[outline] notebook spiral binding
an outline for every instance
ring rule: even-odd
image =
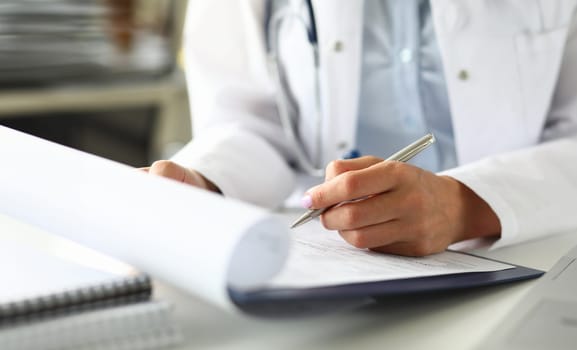
[[[89,310],[142,301],[150,298],[152,290],[152,283],[150,277],[145,274],[139,274],[131,277],[121,277],[106,284],[92,285],[56,292],[49,294],[0,304],[0,327],[8,326],[31,321]]]

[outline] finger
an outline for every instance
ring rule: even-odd
[[[186,173],[186,169],[175,163],[171,161],[165,160],[159,160],[161,161],[156,161],[150,166],[149,171],[150,174],[157,175],[168,178],[173,179],[180,182],[185,182],[187,174]]]
[[[392,221],[362,228],[363,229],[343,230],[338,232],[345,241],[355,247],[362,249],[373,249],[391,245],[395,243],[409,241],[413,238],[403,230],[403,224],[398,220],[392,220]]]
[[[351,230],[386,222],[399,218],[401,212],[397,204],[401,199],[398,191],[391,191],[362,200],[335,206],[323,213],[321,219],[324,227],[330,230]]]
[[[202,188],[214,192],[221,193],[220,189],[213,183],[206,179],[199,173],[191,169],[185,168],[174,162],[165,160],[157,161],[152,164],[148,172],[151,174],[168,178],[190,185]]]
[[[363,156],[363,157],[345,160],[335,160],[329,163],[325,171],[325,181],[328,181],[336,176],[349,171],[363,169],[382,161],[384,160],[378,157],[370,156]]]
[[[138,168],[138,170],[148,173],[150,168],[151,167],[140,167],[142,168]]]
[[[341,174],[326,182],[307,191],[303,203],[310,204],[308,208],[325,208],[339,203],[345,201],[357,199],[367,196],[381,193],[392,190],[401,180],[407,179],[416,168],[404,163],[392,161],[383,161],[363,169],[350,171]]]

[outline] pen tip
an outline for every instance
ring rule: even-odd
[[[294,221],[290,227],[292,229],[293,229],[311,220],[312,218],[308,212],[299,217],[295,222]]]
[[[299,219],[297,220],[290,225],[290,229],[293,229],[301,225],[302,225],[303,221],[304,220]]]

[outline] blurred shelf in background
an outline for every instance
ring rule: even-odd
[[[0,123],[35,135],[135,166],[142,166],[155,159],[168,157],[190,138],[190,122],[185,80],[178,62],[186,4],[186,0],[13,0],[0,3]]]

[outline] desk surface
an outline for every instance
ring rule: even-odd
[[[345,311],[313,317],[274,319],[260,319],[227,313],[180,291],[159,282],[156,286],[156,296],[175,302],[177,316],[182,324],[187,344],[178,349],[272,349],[377,349],[473,349],[494,328],[535,282],[534,280],[509,285],[473,290],[415,297],[395,298]],[[545,239],[492,251],[481,249],[474,251],[475,254],[547,271],[572,247],[577,244],[577,233],[560,235]]]
[[[174,302],[176,315],[182,326],[186,343],[177,350],[200,349],[276,349],[371,349],[375,348],[434,349],[471,349],[485,337],[489,336],[491,330],[529,289],[536,281],[528,281],[509,285],[466,291],[414,297],[393,298],[345,311],[340,311],[329,314],[296,318],[261,319],[225,312],[199,299],[160,282],[155,284],[155,297]],[[547,239],[527,243],[494,251],[478,250],[473,253],[521,265],[547,270],[572,247],[577,244],[577,233],[553,236]],[[34,230],[0,216],[0,236],[17,234],[19,238],[35,245],[50,244],[47,237],[35,235]]]

